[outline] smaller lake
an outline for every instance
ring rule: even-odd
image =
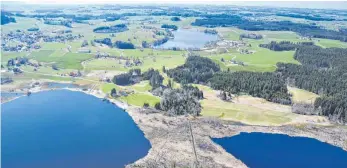
[[[112,104],[90,95],[80,92],[76,92],[65,90],[56,90],[34,93],[29,96],[24,96],[1,105],[1,168],[121,168],[128,164],[132,163],[146,155],[151,147],[149,141],[145,138],[143,133],[128,114],[118,107]]]
[[[185,48],[183,49],[192,48],[203,48],[206,43],[210,41],[214,41],[218,40],[218,36],[216,35],[211,34],[207,34],[198,30],[194,29],[178,29],[177,31],[173,31],[174,37],[175,38],[171,39],[165,43],[154,48],[169,49],[174,47]]]
[[[347,168],[347,152],[340,148],[326,143],[321,142],[315,139],[302,137],[291,137],[287,135],[279,134],[257,133],[240,133],[242,134],[231,137],[221,138],[213,138],[212,140],[223,147],[226,151],[230,153],[238,159],[239,159],[249,167],[254,168],[325,168],[329,167],[334,168]]]

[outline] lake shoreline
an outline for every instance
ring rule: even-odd
[[[106,97],[100,90],[84,91],[80,88],[61,88],[66,90],[82,92],[86,94],[94,96],[101,99],[106,99],[115,105],[121,108],[128,113],[149,141],[152,146],[146,156],[127,166],[131,167],[151,165],[157,166],[164,165],[168,166],[174,164],[179,167],[192,166],[195,162],[192,144],[191,135],[188,128],[190,122],[193,131],[195,146],[197,152],[198,164],[207,167],[247,167],[244,163],[233,156],[217,144],[213,142],[211,138],[216,138],[231,137],[239,134],[242,132],[257,132],[279,134],[283,134],[295,137],[304,137],[313,138],[341,148],[347,151],[347,127],[341,126],[329,126],[307,125],[300,127],[294,125],[276,126],[258,126],[246,125],[229,121],[223,121],[216,118],[202,117],[195,118],[182,116],[172,117],[160,113],[153,109],[146,109],[128,105],[120,101]],[[35,93],[43,91],[58,90],[38,87],[30,90],[30,92]],[[20,96],[7,102],[17,99],[22,96]]]
[[[128,112],[143,131],[152,144],[152,148],[146,157],[128,166],[133,167],[150,164],[154,164],[160,160],[164,160],[160,164],[174,163],[176,164],[181,163],[182,167],[190,165],[195,162],[192,148],[191,137],[187,128],[188,123],[191,123],[193,132],[195,139],[195,147],[197,151],[197,156],[199,161],[199,165],[212,165],[207,167],[247,167],[244,163],[225,151],[222,147],[212,141],[211,138],[216,138],[231,137],[239,134],[242,132],[256,132],[278,134],[283,134],[294,137],[302,137],[313,138],[341,148],[347,151],[347,129],[342,126],[329,126],[307,125],[301,128],[294,125],[276,126],[261,126],[243,125],[235,122],[221,121],[215,118],[197,117],[199,118],[189,118],[181,116],[175,117],[166,116],[148,109],[135,108],[131,107]],[[166,153],[159,158],[158,154]]]

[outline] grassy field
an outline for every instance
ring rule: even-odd
[[[51,63],[56,63],[59,68],[70,69],[83,69],[82,65],[81,64],[82,61],[92,58],[93,56],[92,54],[80,53],[73,53],[69,52],[62,55],[57,54],[56,52],[60,52],[58,49],[57,51],[51,50],[39,50],[41,51],[36,51],[31,53],[29,56],[31,58],[40,62]]]
[[[315,43],[319,46],[323,47],[324,48],[329,48],[333,47],[342,48],[347,48],[347,44],[346,42],[342,42],[337,40],[321,39],[315,39],[316,41]]]
[[[143,65],[129,67],[125,67],[125,60],[107,59],[97,59],[86,62],[85,68],[88,70],[108,70],[127,71],[130,69],[139,68],[143,71],[146,71],[151,68],[161,70],[164,65],[167,68],[174,68],[180,65],[184,64],[186,58],[182,56],[185,53],[181,51],[168,51],[156,50],[146,49],[141,52],[138,48],[133,50],[128,50],[114,51],[117,52],[121,52],[123,56],[130,58],[137,58],[143,61]]]
[[[117,89],[115,90],[119,90],[122,88],[117,85],[112,83],[104,83],[106,84],[102,84],[100,88],[104,93],[110,93],[113,88]]]
[[[223,101],[215,95],[218,93],[207,86],[195,85],[196,86],[203,90],[205,99],[201,100],[201,104],[203,108],[201,114],[204,116],[208,116],[217,117],[222,119],[235,121],[242,122],[247,124],[266,125],[279,125],[289,123],[297,115],[290,112],[290,107],[269,102],[263,99],[250,97],[251,96],[240,96],[231,102]]]
[[[158,102],[160,102],[160,98],[152,95],[151,94],[143,93],[135,93],[124,97],[122,97],[118,98],[122,101],[132,105],[142,107],[144,103],[148,103],[151,107],[155,107],[153,106]]]
[[[293,95],[292,97],[294,102],[301,103],[306,103],[313,104],[316,98],[320,96],[316,94],[302,89],[300,89],[293,87],[288,87],[289,92]]]
[[[124,88],[131,90],[133,90],[137,92],[146,92],[151,90],[152,88],[150,84],[149,85],[149,81],[140,81],[142,82],[129,86],[125,86]]]
[[[158,102],[160,102],[160,98],[152,95],[150,92],[147,92],[152,89],[151,88],[148,81],[143,81],[139,83],[134,85],[126,86],[119,86],[115,84],[112,83],[102,84],[100,88],[104,93],[110,93],[113,88],[115,88],[118,92],[122,90],[125,91],[131,91],[135,92],[126,96],[122,96],[118,98],[117,99],[128,104],[142,107],[144,103],[149,103],[150,106],[154,107],[154,105]]]

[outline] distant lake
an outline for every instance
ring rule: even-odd
[[[127,164],[132,163],[146,155],[151,147],[150,143],[128,114],[116,106],[93,96],[80,92],[76,92],[65,90],[54,90],[41,92],[19,98],[13,101],[2,104],[2,109],[1,113],[2,117],[1,143],[2,153],[2,168],[116,168],[123,167]]]
[[[185,48],[203,48],[206,43],[210,41],[214,41],[218,40],[218,36],[216,35],[211,34],[207,34],[198,30],[194,29],[178,29],[177,31],[173,31],[174,37],[175,38],[171,39],[165,43],[156,47],[156,48],[169,49],[174,47]]]
[[[347,152],[340,148],[311,138],[297,137],[291,137],[287,135],[279,134],[257,133],[241,133],[240,135],[224,138],[214,138],[213,141],[223,147],[228,152],[239,159],[249,167],[254,168],[325,168],[329,167],[334,168],[347,168]]]

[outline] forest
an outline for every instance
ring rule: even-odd
[[[161,101],[155,105],[156,109],[165,111],[172,115],[181,115],[190,114],[194,115],[199,116],[201,111],[201,105],[199,101],[199,100],[203,99],[203,93],[196,87],[189,85],[185,85],[181,88],[176,89],[168,88],[164,89],[163,93],[161,96]]]
[[[253,95],[251,96],[263,98],[269,101],[284,104],[291,104],[291,95],[289,94],[284,80],[282,80],[278,74],[271,73],[267,72],[266,73],[250,72],[232,72],[234,73],[226,72],[221,72],[216,74],[209,80],[210,84],[213,89],[220,90],[228,94],[228,95],[233,94],[237,95],[244,94]]]
[[[134,44],[133,44],[129,42],[117,41],[113,44],[114,46],[115,47],[121,49],[135,49],[135,48]]]
[[[333,121],[341,123],[347,123],[347,58],[346,60],[347,53],[347,49],[335,48],[329,48],[325,49],[317,46],[305,46],[298,49],[295,54],[295,58],[303,65],[285,64],[277,64],[278,68],[276,72],[281,74],[283,79],[289,79],[291,84],[297,87],[319,94],[321,97],[317,98],[314,104],[316,110],[319,110],[321,115],[328,116]]]
[[[299,18],[308,20],[317,21],[334,21],[337,19],[331,18],[325,18],[320,16],[308,15],[299,14],[289,13],[277,13],[276,16],[282,16],[286,17]]]
[[[173,78],[177,82],[185,84],[190,83],[203,83],[207,82],[208,79],[212,77],[214,73],[220,71],[220,69],[219,65],[212,61],[211,59],[198,56],[189,56],[186,60],[185,64],[177,67],[173,69],[170,69],[166,71],[169,77]]]
[[[234,26],[244,30],[255,31],[265,30],[276,31],[292,31],[298,33],[302,36],[316,38],[322,38],[338,40],[345,42],[347,41],[347,31],[339,30],[341,31],[328,30],[315,25],[306,24],[300,23],[296,23],[289,21],[271,21],[251,20],[245,19],[237,15],[220,14],[218,15],[211,15],[207,17],[200,19],[195,19],[197,20],[191,24],[194,26],[217,27],[217,26],[228,27]]]
[[[299,61],[302,65],[296,64],[278,63],[276,72],[267,72],[263,73],[257,72],[229,72],[227,71],[221,72],[218,65],[208,58],[197,56],[191,56],[187,58],[185,64],[173,69],[166,70],[167,75],[182,84],[195,83],[210,85],[213,89],[220,90],[227,96],[232,97],[231,94],[235,95],[246,94],[265,99],[272,102],[289,105],[293,104],[291,97],[287,89],[287,85],[293,86],[319,94],[320,96],[314,103],[314,114],[318,114],[326,116],[332,121],[340,123],[347,123],[347,117],[347,49],[335,48],[322,48],[314,45],[310,42],[299,43],[285,42],[272,42],[263,46],[276,51],[295,50],[294,58]],[[302,106],[309,108],[311,106]],[[311,108],[306,110],[312,111]]]

